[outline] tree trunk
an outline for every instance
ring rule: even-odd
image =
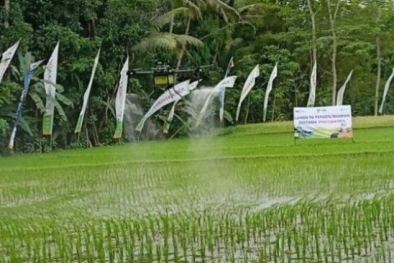
[[[179,55],[176,66],[176,70],[177,68],[178,70],[181,65],[182,60],[186,47],[185,45],[182,45],[182,48]],[[191,17],[188,17],[186,26],[185,35],[188,35],[189,33],[191,21]]]
[[[9,26],[9,16],[8,18],[9,14],[10,4],[10,0],[4,0],[4,7],[6,15],[6,18],[4,24],[5,28],[8,28]]]
[[[312,52],[313,60],[312,64],[316,61],[317,55],[316,38],[316,26],[315,15],[317,15],[313,12],[311,0],[308,0],[308,5],[311,18],[312,28]]]
[[[173,33],[174,21],[174,15],[172,15],[170,24],[169,33]]]
[[[312,4],[312,0],[308,0],[308,4],[311,21],[312,31],[312,52],[311,71],[311,75],[312,77],[313,69],[316,62],[317,64],[317,53],[316,34],[316,24],[315,17],[316,13],[313,12]],[[309,106],[314,106],[316,99],[316,87],[314,87],[314,93],[313,104],[311,105],[309,99],[311,98],[312,90],[312,83],[311,81],[309,89],[309,93],[307,105],[309,108]]]
[[[169,28],[169,33],[173,33],[174,23],[174,14],[172,14]],[[170,1],[171,10],[175,9],[174,8],[174,6],[172,1]]]
[[[376,42],[377,62],[377,77],[375,91],[375,99],[374,112],[374,116],[377,116],[378,114],[378,110],[379,92],[381,76],[381,47],[380,38],[379,34],[376,38]],[[378,8],[377,21],[379,21],[381,16],[381,10],[382,9]]]
[[[336,55],[337,57],[337,38],[335,28],[335,23],[341,0],[338,0],[335,10],[334,14],[332,14],[331,7],[331,0],[327,0],[331,30],[332,34],[333,41],[332,52],[332,56],[331,60],[332,64],[332,78],[333,83],[332,90],[332,105],[335,105],[336,101],[337,80]]]
[[[377,77],[375,91],[375,101],[374,112],[374,116],[377,116],[378,112],[378,111],[379,91],[381,75],[381,54],[380,39],[378,36],[376,40],[377,50]]]

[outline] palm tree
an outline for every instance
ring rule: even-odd
[[[242,18],[238,11],[229,5],[225,3],[220,0],[207,0],[203,1],[199,0],[200,4],[200,9],[207,12],[212,11],[215,13],[218,18],[218,25],[220,28],[223,21],[226,26],[230,23],[230,18],[231,18],[236,21],[240,21],[243,19]],[[184,52],[184,48],[183,51],[180,55],[177,62],[177,67],[180,67]],[[188,26],[190,26],[190,19],[189,19],[187,24],[186,29],[187,30],[185,34],[189,34],[189,30]],[[214,65],[216,59],[214,57]],[[220,46],[217,46],[217,51],[219,47]]]
[[[166,13],[155,19],[155,25],[160,28],[167,24],[170,24],[169,31],[171,34],[173,31],[174,20],[176,16],[181,15],[185,21],[185,31],[184,36],[189,36],[190,32],[191,20],[202,20],[204,11],[208,13],[213,11],[219,17],[227,24],[230,22],[229,18],[232,18],[236,20],[241,20],[241,17],[237,10],[230,6],[220,0],[170,0],[170,5],[172,9]],[[181,65],[182,59],[186,50],[186,46],[182,45],[178,53],[178,60],[177,58],[176,68],[179,68]]]

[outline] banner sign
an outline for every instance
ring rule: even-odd
[[[46,82],[44,83],[46,96],[46,108],[43,119],[43,135],[52,135],[53,127],[55,102],[56,92],[56,87],[52,84],[56,84],[57,76],[58,57],[59,49],[59,42],[58,42],[49,60],[45,69],[44,76],[44,80],[51,83]]]
[[[277,62],[270,76],[269,81],[267,87],[267,89],[265,93],[264,103],[263,112],[263,122],[267,121],[266,120],[266,117],[268,102],[269,95],[272,90],[273,82],[276,77],[277,77],[278,69],[278,64]]]
[[[214,94],[220,91],[222,87],[227,88],[227,87],[232,88],[234,85],[237,77],[235,74],[234,76],[230,76],[226,77],[219,82],[212,90],[209,94],[197,118],[197,120],[195,126],[196,127],[198,127],[202,121],[203,117],[204,116],[207,109],[210,101]]]
[[[379,109],[379,113],[381,114],[383,113],[383,109],[386,98],[388,91],[390,85],[394,76],[394,67],[392,73],[386,82],[383,95],[382,101]]]
[[[307,107],[313,107],[315,104],[316,91],[317,73],[317,63],[315,60],[314,64],[310,78],[310,91],[308,100]]]
[[[181,99],[185,96],[189,94],[190,90],[189,91],[190,79],[183,82],[177,84],[173,87],[169,89],[160,96],[154,103],[151,107],[150,109],[144,116],[139,123],[135,129],[137,132],[141,132],[145,123],[148,118],[160,109],[165,106],[175,101],[179,101]]]
[[[259,76],[260,72],[259,69],[259,65],[257,64],[250,73],[244,84],[241,94],[240,98],[236,112],[236,121],[238,121],[241,105],[243,101],[254,86],[255,84],[255,79]]]
[[[343,106],[312,107],[294,108],[294,134],[295,138],[353,138],[352,122],[351,105],[345,105]]]
[[[175,107],[177,103],[178,103],[180,99],[179,99],[174,102],[169,114],[167,121],[164,128],[163,133],[168,133],[170,126],[171,123],[173,119],[175,112]],[[191,83],[190,82],[189,88],[189,92],[193,91],[197,86],[198,85],[200,80],[198,80]]]
[[[343,104],[343,100],[344,94],[346,87],[352,76],[353,70],[349,73],[349,74],[345,82],[341,88],[339,90],[337,96],[337,100],[336,105],[339,106]]]
[[[223,123],[224,109],[224,105],[225,95],[226,87],[221,87],[221,88],[218,95],[220,103],[219,118],[221,123],[222,121]],[[224,78],[225,76],[225,78],[230,74],[231,68],[233,68],[234,67],[233,56],[231,57],[226,70]]]
[[[19,45],[21,39],[19,39],[16,43],[5,51],[2,55],[2,57],[0,63],[0,84],[8,67]]]
[[[119,85],[115,101],[116,121],[116,129],[113,138],[121,138],[123,131],[123,122],[125,107],[128,81],[128,77],[127,73],[129,69],[129,58],[128,56],[121,71],[121,76],[119,81]]]
[[[87,88],[84,94],[83,99],[83,103],[82,107],[76,127],[74,133],[80,133],[81,131],[84,118],[88,102],[89,97],[93,82],[96,70],[98,65],[100,54],[101,48],[100,48],[95,58],[93,67],[90,80]]]
[[[15,120],[8,147],[8,149],[12,150],[14,146],[14,142],[16,134],[18,124],[22,114],[22,110],[23,104],[27,95],[31,79],[36,69],[41,65],[44,60],[41,60],[30,64],[30,66],[24,76],[24,85],[17,109],[16,114]]]

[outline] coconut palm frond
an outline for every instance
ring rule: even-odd
[[[164,33],[153,33],[147,38],[146,38],[139,43],[135,46],[132,48],[136,51],[140,51],[145,52],[153,50],[161,49],[168,50],[173,50],[177,48],[177,44],[175,39]]]
[[[180,46],[185,45],[201,46],[203,43],[202,41],[194,37],[186,35],[179,35],[171,33],[153,33],[147,38],[142,41],[134,47],[134,51],[142,51],[144,52],[154,50],[165,50],[173,52],[177,50]]]
[[[186,7],[178,7],[158,17],[153,23],[153,24],[159,28],[163,27],[164,25],[168,24],[172,21],[173,17],[178,16],[176,15],[181,15],[185,14],[188,10],[188,8]]]
[[[217,12],[222,16],[226,23],[228,23],[228,17],[231,17],[238,21],[242,20],[242,18],[238,11],[234,8],[230,6],[224,2],[220,0],[207,0],[208,4]]]
[[[198,4],[196,4],[191,1],[186,0],[182,2],[184,3],[184,5],[188,7],[188,12],[190,17],[201,19],[202,18],[202,14],[201,9]],[[202,6],[205,4],[203,3],[199,5]]]
[[[234,23],[230,23],[218,29],[213,32],[206,35],[200,38],[202,40],[209,37],[214,36],[212,37],[217,37],[219,33],[223,32],[224,31],[231,30],[229,29],[234,30],[234,28],[236,25],[243,24],[250,26],[251,26],[254,31],[254,34],[256,34],[256,29],[254,25],[250,23],[245,21],[241,21],[241,22]]]
[[[201,40],[191,36],[187,35],[182,35],[172,34],[174,39],[180,44],[183,45],[190,45],[198,47],[204,45],[204,44]]]
[[[275,6],[269,4],[263,3],[257,3],[253,4],[247,5],[237,8],[237,11],[242,15],[246,13],[255,11],[259,11],[259,13],[264,13],[268,12],[267,10],[271,9]]]

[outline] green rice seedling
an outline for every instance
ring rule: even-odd
[[[390,262],[391,238],[394,232],[394,201],[392,172],[394,168],[392,145],[394,138],[392,127],[374,128],[369,124],[356,130],[357,142],[353,144],[344,140],[305,140],[293,145],[291,132],[284,133],[268,125],[259,126],[260,132],[251,126],[250,130],[240,127],[240,131],[219,140],[182,140],[93,149],[88,151],[69,151],[44,155],[0,159],[0,261],[15,262],[190,262],[269,262],[329,262],[351,261],[372,262],[376,260]]]

